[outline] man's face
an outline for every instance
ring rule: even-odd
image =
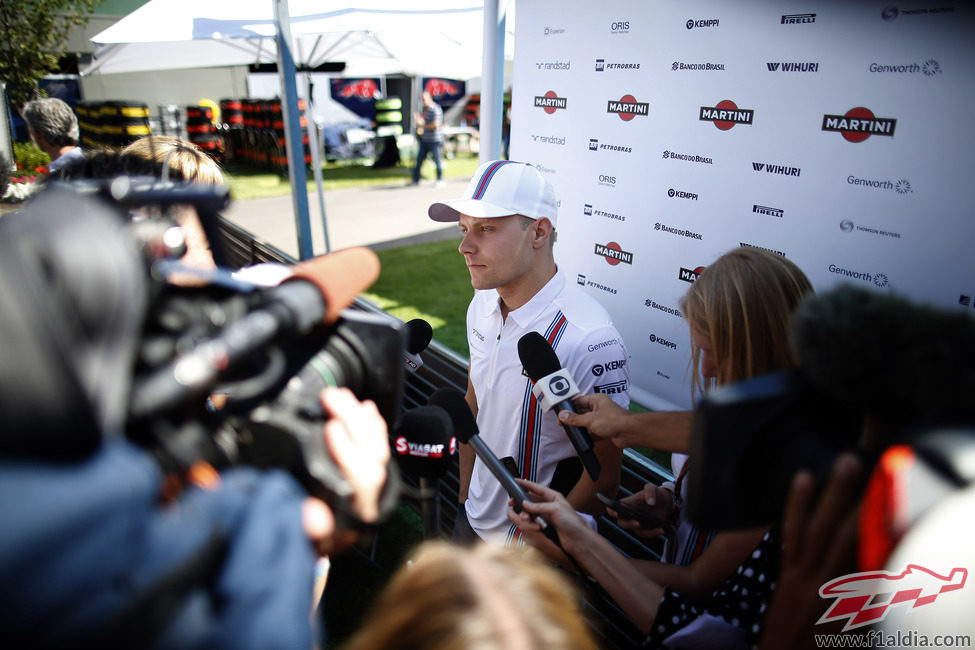
[[[537,257],[533,246],[535,227],[523,228],[524,218],[518,215],[493,218],[476,218],[461,214],[458,224],[464,236],[458,248],[464,258],[469,270],[473,287],[478,290],[504,287],[515,282],[528,272]]]

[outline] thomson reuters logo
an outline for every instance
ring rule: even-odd
[[[607,112],[618,114],[623,121],[629,121],[638,116],[648,116],[649,108],[649,103],[643,102],[638,102],[635,97],[629,94],[625,94],[618,100],[609,100],[607,103]]]
[[[617,242],[612,241],[605,245],[599,244],[595,244],[594,249],[594,253],[605,258],[610,265],[615,266],[622,262],[628,264],[632,264],[633,254],[623,250]]]
[[[552,114],[561,109],[566,109],[567,105],[567,99],[563,97],[559,97],[554,91],[551,90],[546,92],[543,96],[534,96],[534,106],[542,108],[547,114]]]
[[[752,125],[754,114],[754,110],[750,109],[741,109],[731,100],[723,100],[713,107],[702,106],[700,109],[699,119],[702,121],[708,121],[713,122],[716,127],[721,130],[728,130],[732,128],[737,124]]]
[[[835,115],[827,114],[823,116],[822,131],[839,132],[848,141],[854,143],[862,142],[872,135],[893,136],[897,120],[890,118],[877,118],[869,108],[857,107],[848,111],[843,115]]]

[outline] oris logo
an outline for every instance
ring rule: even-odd
[[[543,96],[534,96],[534,106],[542,108],[547,114],[553,114],[559,109],[566,109],[567,105],[567,101],[565,97],[560,97],[553,91],[551,90],[546,92]]]
[[[617,242],[612,241],[605,245],[597,244],[594,245],[594,253],[599,256],[603,257],[610,265],[615,266],[622,262],[628,264],[632,264],[633,256],[632,252],[624,251]]]
[[[612,187],[616,187],[616,177],[603,174],[600,174],[598,178],[599,184],[606,186]]]
[[[623,121],[629,121],[638,116],[648,116],[649,108],[649,103],[639,102],[631,94],[625,94],[618,100],[609,100],[607,103],[607,112],[618,114]]]
[[[752,125],[754,114],[754,110],[750,109],[739,109],[733,100],[723,100],[713,107],[701,107],[699,117],[700,121],[711,121],[720,130],[729,130],[737,124]]]
[[[630,26],[630,21],[616,21],[611,24],[610,29],[612,34],[624,34],[629,32]]]
[[[869,108],[858,107],[848,110],[844,115],[835,115],[827,114],[823,116],[822,131],[839,132],[848,141],[854,143],[863,142],[872,135],[893,136],[897,120],[890,118],[877,118]]]

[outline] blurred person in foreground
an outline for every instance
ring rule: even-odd
[[[344,646],[344,650],[445,650],[459,648],[476,648],[483,650],[594,650],[598,647],[580,611],[578,591],[560,572],[547,564],[530,549],[508,549],[482,544],[467,548],[440,542],[424,542],[396,573],[380,595],[354,637]]]
[[[533,383],[525,375],[517,344],[526,333],[538,332],[550,343],[561,364],[579,384],[581,391],[613,390],[612,399],[623,407],[628,406],[628,356],[621,337],[604,307],[565,277],[555,262],[557,210],[554,188],[532,164],[508,161],[489,161],[478,167],[463,198],[430,204],[428,214],[435,221],[457,223],[463,236],[458,248],[467,263],[475,293],[467,312],[467,327],[471,356],[466,398],[485,444],[501,459],[510,458],[520,476],[553,487],[564,495],[577,511],[600,515],[604,508],[594,495],[597,491],[613,495],[618,488],[622,451],[609,442],[596,442],[593,449],[601,467],[597,481],[583,470],[582,463],[553,412],[544,413],[532,391]],[[460,445],[459,508],[454,530],[454,541],[473,542],[480,540],[508,544],[517,541],[518,530],[507,518],[508,494],[468,445]]]
[[[648,647],[747,647],[756,645],[765,609],[775,587],[780,553],[779,530],[767,526],[729,531],[701,530],[688,519],[686,502],[689,481],[709,481],[709,476],[688,475],[686,457],[673,455],[676,485],[647,486],[655,506],[646,511],[677,525],[677,538],[669,541],[666,554],[674,563],[627,558],[582,520],[560,494],[535,483],[521,481],[532,502],[526,502],[521,515],[509,509],[509,519],[525,532],[532,544],[563,563],[581,568],[598,582],[647,637]],[[789,323],[793,311],[812,288],[804,273],[788,259],[754,248],[736,248],[706,267],[680,302],[689,327],[696,388],[704,384],[722,385],[797,365],[789,343]],[[541,515],[557,529],[562,549],[558,549],[541,533],[532,516]],[[640,531],[635,521],[630,528],[645,537],[662,533],[661,528]]]

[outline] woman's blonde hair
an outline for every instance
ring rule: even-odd
[[[344,650],[527,650],[531,649],[594,650],[598,647],[580,612],[578,595],[572,584],[532,549],[516,550],[481,544],[468,548],[441,542],[424,542],[409,563],[401,567],[372,606],[371,612]]]
[[[168,166],[171,174],[175,172],[181,180],[209,184],[224,184],[223,172],[217,162],[193,143],[173,136],[159,135],[149,135],[135,141],[122,150],[122,155],[131,155],[158,162]]]
[[[794,367],[797,363],[789,342],[791,317],[801,300],[813,290],[808,278],[794,263],[783,257],[757,248],[741,247],[725,253],[702,272],[680,302],[681,310],[691,330],[710,343],[719,371],[713,383],[718,385],[742,380],[775,371]],[[700,376],[701,349],[691,340],[691,367],[694,378],[694,392],[698,393],[710,387]]]

